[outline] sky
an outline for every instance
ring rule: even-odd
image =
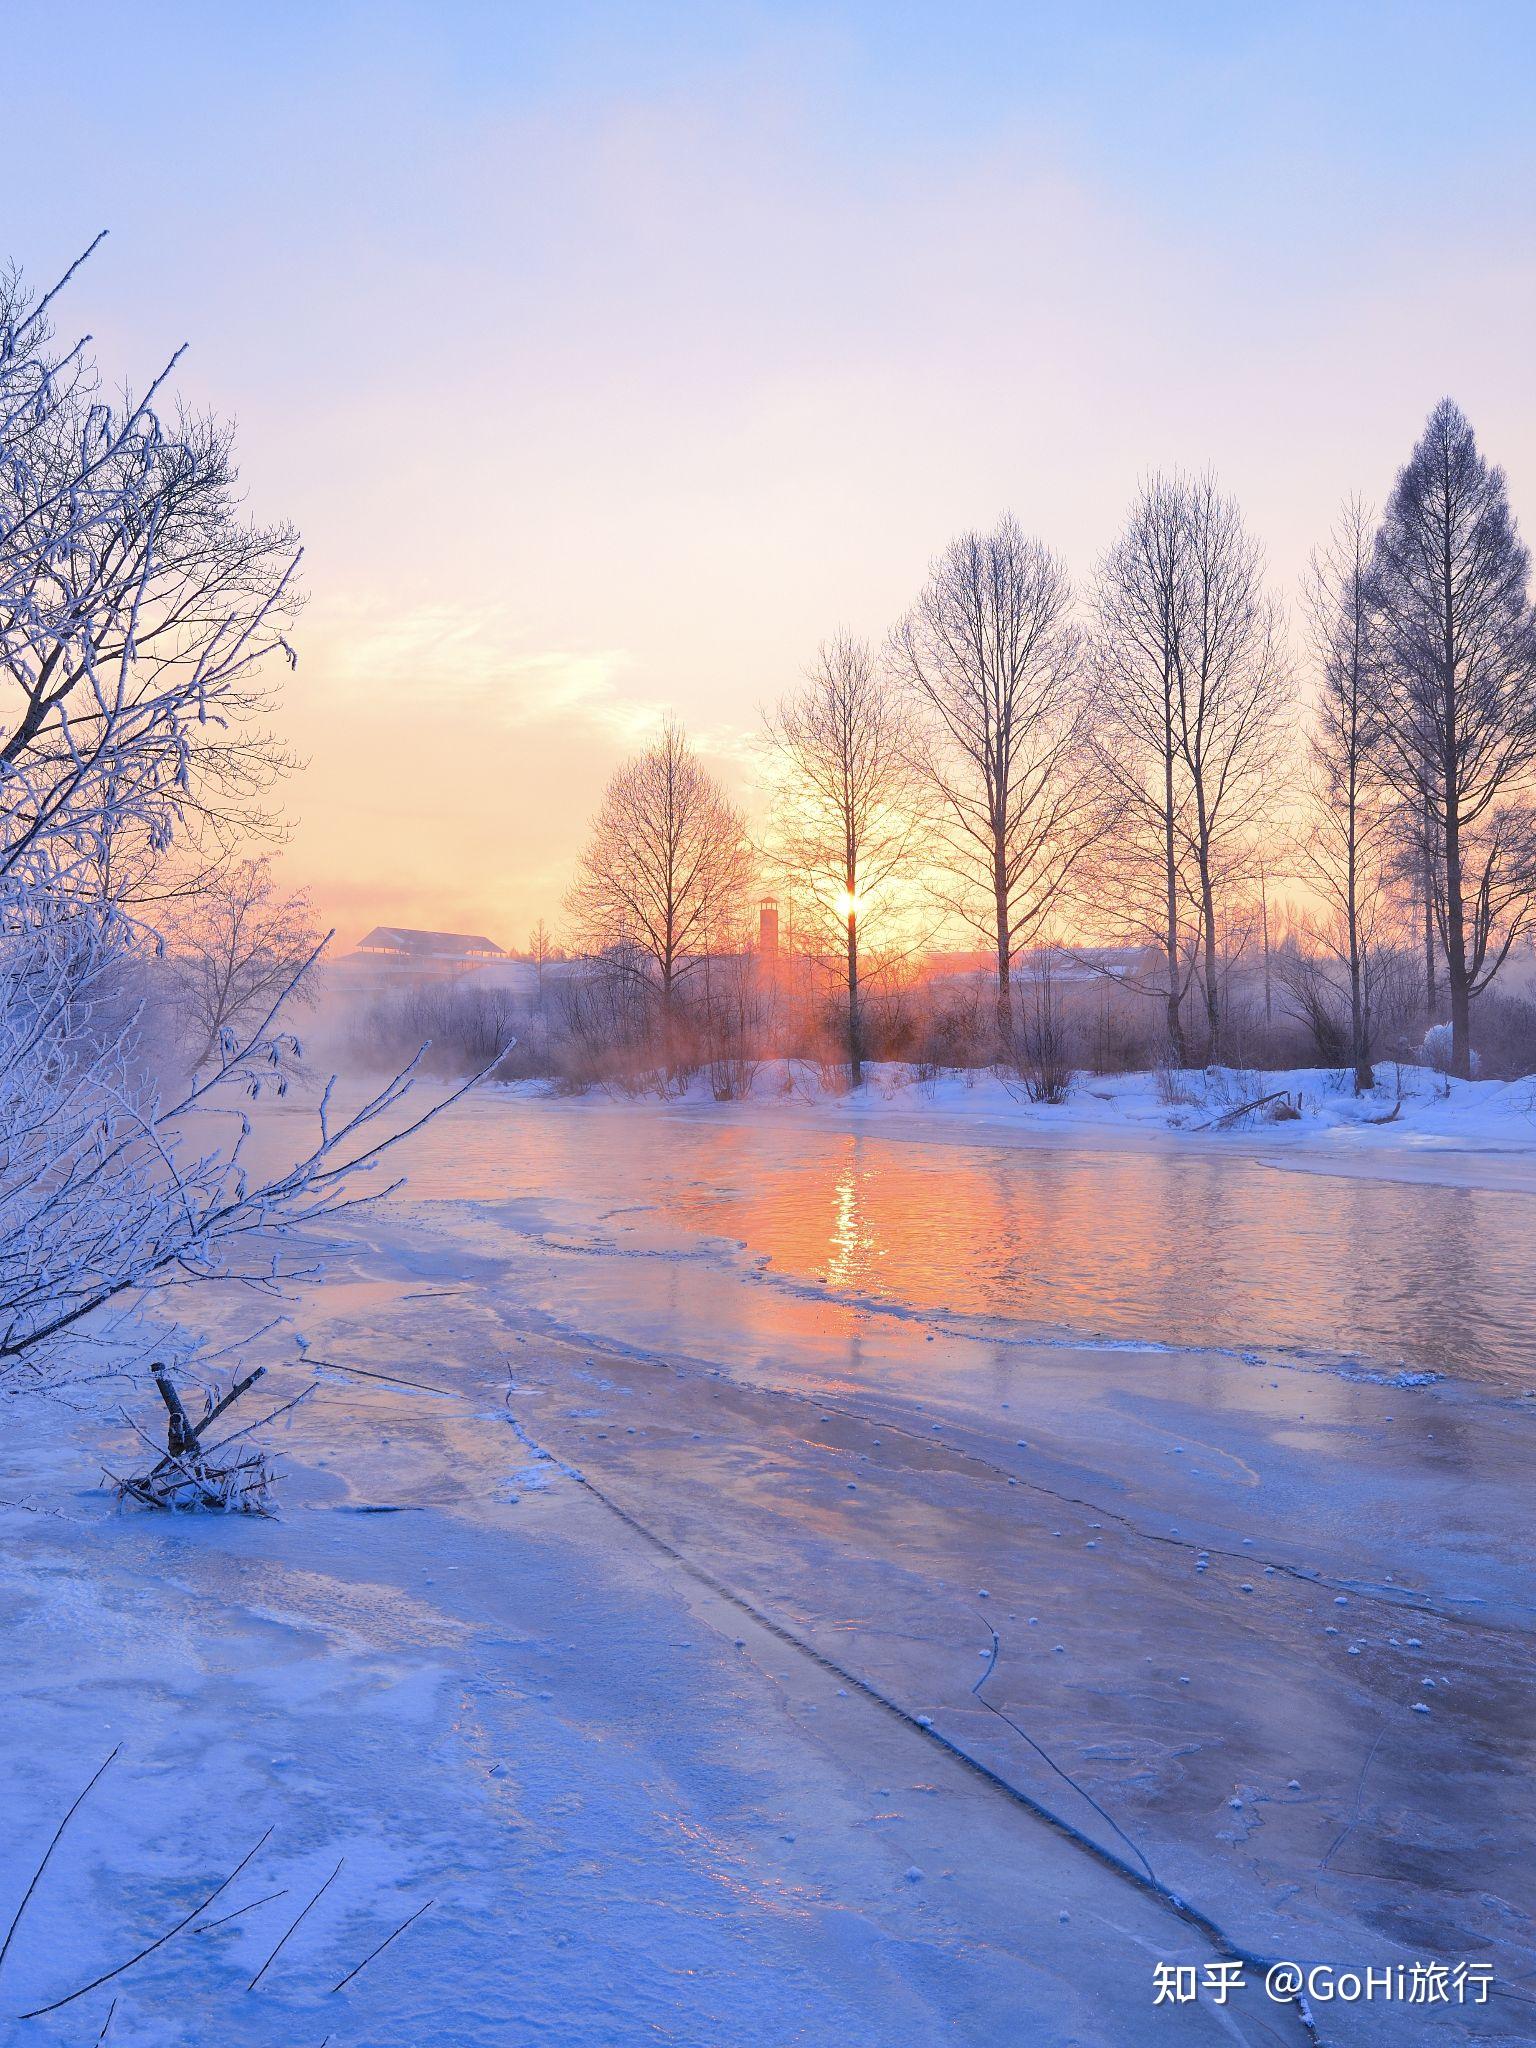
[[[68,301],[112,376],[140,382],[185,340],[182,393],[236,421],[251,513],[300,526],[309,596],[281,729],[307,765],[288,787],[284,872],[348,944],[375,921],[480,931],[515,949],[540,916],[558,928],[572,867],[608,775],[673,709],[732,787],[750,790],[761,708],[795,685],[820,640],[842,626],[881,638],[950,536],[1010,509],[1087,583],[1139,477],[1160,466],[1213,467],[1242,504],[1285,599],[1350,491],[1380,503],[1435,399],[1455,395],[1535,528],[1536,8],[1528,5],[983,4],[490,4],[43,4],[8,0],[2,257],[50,282],[102,226],[111,232]]]

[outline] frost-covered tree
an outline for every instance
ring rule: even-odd
[[[280,1089],[292,1044],[279,1019],[293,975],[239,1029],[222,1034],[209,1071],[190,1091],[165,1101],[145,1069],[133,999],[136,966],[158,939],[111,885],[119,854],[141,878],[185,841],[237,831],[282,760],[259,730],[267,657],[286,656],[297,550],[287,529],[254,530],[238,509],[227,431],[207,421],[162,416],[159,380],[142,399],[111,402],[84,344],[56,346],[49,323],[57,291],[34,303],[14,275],[0,289],[0,694],[7,706],[0,746],[0,1383],[71,1373],[82,1355],[68,1343],[86,1323],[168,1291],[224,1281],[267,1292],[314,1265],[314,1245],[299,1231],[370,1195],[410,1069],[349,1115],[336,1115],[327,1089],[314,1138],[275,1171],[249,1165],[249,1113],[228,1098]]]
[[[1381,731],[1372,668],[1377,656],[1372,575],[1373,527],[1371,516],[1357,499],[1347,502],[1327,543],[1313,552],[1304,588],[1317,674],[1316,706],[1309,743],[1307,803],[1295,838],[1300,876],[1320,898],[1325,911],[1308,929],[1316,949],[1316,986],[1307,993],[1309,1002],[1329,991],[1342,997],[1357,1092],[1372,1087],[1377,991],[1384,948],[1392,937],[1392,883],[1396,849],[1392,795],[1380,769]]]
[[[163,919],[173,1008],[183,1051],[194,1074],[258,1020],[280,996],[287,1012],[313,996],[313,967],[321,942],[307,895],[281,889],[268,857],[233,860],[208,877],[196,895],[176,901]]]
[[[0,763],[5,803],[0,872],[12,872],[38,854],[86,897],[150,894],[147,877],[170,848],[220,851],[261,820],[260,799],[286,761],[262,723],[270,704],[270,656],[293,660],[287,634],[297,607],[298,542],[290,527],[255,527],[243,515],[229,429],[216,420],[158,409],[175,357],[141,398],[112,403],[86,346],[54,347],[49,318],[56,292],[34,305],[14,272],[0,290]]]
[[[0,1388],[20,1375],[35,1384],[71,1374],[82,1356],[67,1344],[89,1318],[97,1329],[103,1313],[211,1283],[238,1284],[258,1296],[281,1297],[286,1283],[317,1272],[317,1245],[303,1231],[387,1190],[369,1183],[400,1131],[393,1117],[410,1084],[409,1068],[349,1115],[335,1115],[328,1087],[318,1113],[318,1138],[276,1171],[255,1172],[246,1161],[253,1127],[247,1109],[228,1100],[285,1090],[283,1068],[294,1044],[277,1026],[281,996],[242,1035],[228,1037],[209,1071],[183,1093],[165,1101],[145,1077],[131,1015],[123,1017],[122,969],[132,930],[108,907],[59,906],[42,894],[20,901],[13,888],[0,900],[0,1266]],[[178,1339],[162,1328],[161,1340],[178,1349]]]
[[[1156,932],[1166,974],[1161,990],[1174,1056],[1184,1057],[1180,1002],[1192,968],[1192,937],[1198,946],[1209,1058],[1222,1056],[1221,900],[1241,875],[1278,777],[1290,694],[1277,609],[1264,590],[1263,552],[1213,478],[1178,475],[1151,478],[1138,495],[1123,532],[1099,567],[1096,677],[1102,770],[1121,804],[1124,824],[1116,849],[1128,899]]]
[[[1122,823],[1102,865],[1124,929],[1159,960],[1160,977],[1145,986],[1162,1004],[1169,1054],[1178,1067],[1187,1063],[1182,1004],[1195,971],[1200,902],[1189,868],[1189,795],[1178,746],[1179,661],[1185,604],[1179,497],[1168,479],[1154,478],[1138,493],[1121,534],[1100,565],[1095,596],[1094,684],[1100,711],[1098,758],[1105,782],[1121,801]]]
[[[1375,666],[1383,765],[1401,800],[1407,831],[1428,873],[1425,894],[1438,922],[1449,992],[1452,1072],[1466,1079],[1471,1073],[1470,1004],[1492,981],[1536,909],[1536,623],[1529,592],[1530,561],[1509,507],[1504,474],[1484,459],[1464,414],[1447,398],[1435,408],[1388,501],[1373,555],[1382,660]]]

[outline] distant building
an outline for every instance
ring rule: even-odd
[[[512,953],[484,935],[417,930],[410,928],[379,926],[370,931],[351,952],[337,959],[333,973],[339,986],[357,992],[374,992],[421,981],[472,978],[477,986],[502,990],[531,1002],[546,993],[546,985],[584,971],[587,963],[564,956],[546,958],[541,968],[536,959]]]
[[[370,931],[358,944],[357,954],[392,961],[419,971],[449,972],[508,957],[503,948],[485,936],[379,926]]]
[[[342,984],[358,989],[381,988],[403,981],[445,978],[480,972],[509,960],[504,948],[482,935],[379,926],[369,931],[352,952],[335,962]]]

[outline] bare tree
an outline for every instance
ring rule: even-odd
[[[1383,659],[1377,666],[1383,761],[1434,878],[1425,899],[1432,898],[1446,965],[1454,1074],[1471,1075],[1470,1003],[1490,984],[1531,915],[1536,893],[1536,630],[1528,591],[1529,557],[1510,512],[1503,473],[1483,460],[1468,421],[1450,398],[1437,404],[1387,503],[1374,557]]]
[[[313,1000],[314,962],[321,941],[306,894],[282,892],[267,857],[233,861],[207,883],[199,895],[175,907],[165,924],[169,966],[183,1041],[194,1073],[268,1011],[281,995],[289,1006]]]
[[[933,733],[923,757],[935,800],[943,905],[984,937],[996,960],[998,1031],[1005,1046],[1013,1041],[1010,977],[1020,950],[1038,943],[1106,824],[1090,770],[1080,634],[1071,619],[1072,591],[1065,567],[1007,515],[991,533],[959,536],[933,563],[926,586],[891,638],[891,668],[921,704]]]
[[[861,1085],[865,1045],[862,1004],[869,933],[879,936],[902,911],[901,884],[911,879],[920,850],[920,794],[912,726],[906,705],[893,694],[867,643],[842,632],[821,647],[804,687],[764,718],[776,769],[772,823],[772,852],[824,937],[836,939],[830,951],[845,998],[846,1041],[852,1086]]]
[[[536,978],[536,1001],[542,1009],[545,992],[545,974],[547,966],[556,955],[551,934],[545,920],[541,917],[529,935],[528,953],[535,966]]]
[[[1168,1047],[1177,1066],[1188,1062],[1182,1008],[1196,958],[1187,925],[1191,919],[1187,809],[1178,738],[1179,667],[1186,600],[1182,558],[1180,498],[1177,485],[1158,476],[1142,487],[1122,534],[1101,563],[1097,580],[1094,676],[1100,719],[1098,758],[1106,783],[1123,802],[1123,827],[1108,851],[1105,868],[1133,933],[1155,946],[1164,975],[1156,993],[1163,1006]],[[1198,929],[1198,895],[1191,913]]]
[[[1297,835],[1298,869],[1326,906],[1311,935],[1319,948],[1341,970],[1351,1059],[1357,1093],[1373,1087],[1374,993],[1380,939],[1387,927],[1391,901],[1394,817],[1389,791],[1380,772],[1380,725],[1372,671],[1375,652],[1371,566],[1373,517],[1357,498],[1347,502],[1328,542],[1313,553],[1304,589],[1318,676],[1317,704],[1309,748],[1309,799]]]
[[[1154,476],[1138,495],[1123,533],[1102,562],[1098,581],[1097,700],[1102,723],[1099,757],[1106,780],[1123,804],[1126,827],[1115,850],[1134,916],[1155,930],[1165,970],[1160,994],[1175,1059],[1186,1058],[1180,1007],[1193,967],[1191,939],[1199,948],[1209,1058],[1222,1055],[1221,959],[1218,898],[1240,875],[1281,756],[1282,721],[1290,698],[1276,608],[1263,589],[1263,556],[1232,500],[1222,495],[1212,477]]]
[[[742,818],[715,777],[705,771],[679,722],[668,716],[655,743],[619,769],[608,784],[567,904],[587,949],[605,955],[619,972],[640,972],[658,998],[664,1053],[669,1067],[673,1064],[678,991],[720,939],[751,881],[752,857]]]

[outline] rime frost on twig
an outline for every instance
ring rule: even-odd
[[[119,1501],[164,1510],[271,1514],[274,1468],[267,1454],[253,1446],[220,1463],[216,1454],[291,1410],[316,1389],[316,1381],[260,1419],[208,1445],[203,1441],[214,1422],[263,1376],[265,1368],[257,1367],[217,1399],[208,1393],[201,1419],[193,1423],[166,1371],[158,1365],[151,1369],[169,1417],[166,1449],[150,1470],[124,1479],[111,1474]],[[124,1422],[153,1451],[153,1440],[125,1413]]]
[[[334,1112],[328,1091],[311,1149],[291,1165],[265,1176],[247,1168],[250,1116],[220,1101],[233,1085],[257,1095],[285,1049],[272,1012],[251,1032],[224,1047],[213,1069],[167,1105],[137,1073],[134,1020],[112,1015],[127,938],[112,912],[62,909],[39,891],[25,901],[0,877],[0,1380],[23,1371],[46,1380],[58,1371],[64,1342],[85,1318],[114,1304],[177,1288],[227,1281],[270,1296],[317,1271],[317,1247],[294,1236],[398,1187],[378,1171],[388,1149],[426,1120],[419,1116],[400,1128],[398,1113],[414,1079],[414,1062],[347,1116]]]
[[[140,398],[108,403],[85,346],[55,347],[48,322],[58,290],[33,304],[14,278],[0,280],[0,1384],[53,1382],[81,1369],[68,1344],[85,1320],[176,1287],[227,1281],[270,1295],[316,1269],[295,1234],[388,1191],[379,1170],[416,1063],[346,1115],[327,1089],[312,1142],[295,1164],[264,1175],[248,1165],[249,1112],[228,1107],[232,1095],[281,1094],[300,1049],[280,1020],[315,955],[304,958],[249,1027],[222,1031],[202,1077],[169,1102],[148,1079],[133,993],[138,965],[160,942],[130,905],[152,895],[154,871],[174,844],[223,844],[283,763],[261,731],[268,657],[293,660],[287,632],[297,607],[298,542],[287,529],[255,529],[242,517],[229,433],[213,421],[157,411],[174,358]]]

